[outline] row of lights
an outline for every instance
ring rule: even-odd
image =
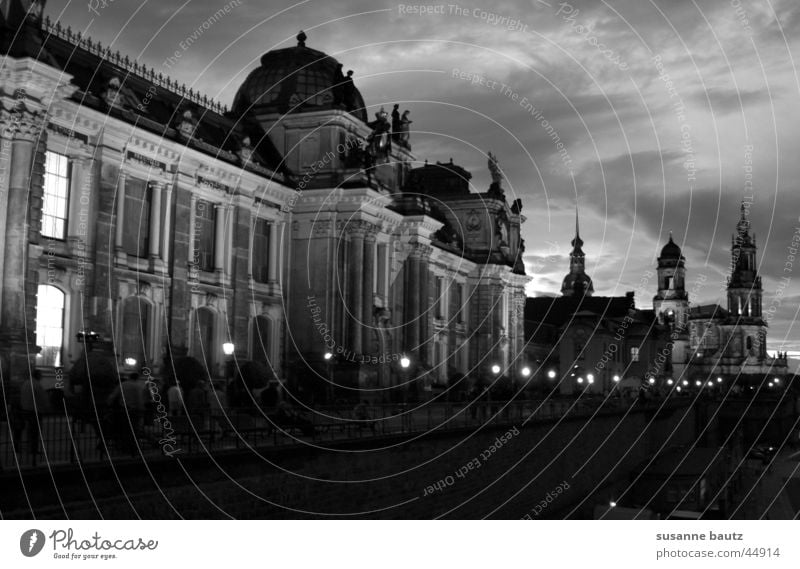
[[[226,342],[222,344],[222,349],[225,356],[230,356],[234,353],[235,349],[235,345],[230,342]],[[129,367],[135,367],[139,361],[136,358],[129,356],[123,359],[125,365]]]

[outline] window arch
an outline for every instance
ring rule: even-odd
[[[147,300],[139,296],[127,297],[123,302],[122,313],[122,331],[121,352],[123,361],[134,359],[137,366],[147,365],[150,358],[150,340],[151,306]]]
[[[59,367],[63,365],[62,354],[64,335],[64,317],[66,296],[60,289],[51,285],[39,285],[37,292],[36,321],[36,342],[41,348],[40,357],[37,365]]]

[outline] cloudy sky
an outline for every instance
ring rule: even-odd
[[[730,246],[742,198],[747,201],[759,249],[765,313],[773,306],[769,347],[800,353],[800,331],[795,323],[800,299],[800,259],[793,261],[788,248],[800,224],[800,112],[800,79],[795,65],[800,25],[800,4],[793,0],[632,0],[555,2],[550,0],[475,2],[417,5],[375,0],[332,2],[307,0],[294,3],[245,0],[122,1],[49,1],[46,13],[158,69],[168,55],[180,50],[180,61],[165,72],[229,105],[238,86],[267,50],[293,45],[300,28],[308,34],[307,45],[329,53],[354,72],[371,114],[396,102],[411,110],[413,150],[420,161],[453,160],[472,172],[476,191],[484,191],[489,183],[485,152],[491,150],[499,157],[508,194],[524,200],[526,264],[533,277],[530,294],[556,294],[566,270],[577,201],[588,266],[597,294],[620,295],[635,289],[639,306],[650,307],[656,281],[647,275],[670,232],[685,252],[692,303],[725,302],[725,281],[730,260]],[[208,25],[213,13],[228,4],[230,13]],[[194,34],[195,40],[185,51],[180,44]],[[700,274],[706,283],[692,287]]]

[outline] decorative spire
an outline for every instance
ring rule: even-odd
[[[298,47],[305,47],[305,42],[307,38],[307,36],[304,31],[301,30],[296,37],[298,43]]]
[[[575,238],[571,242],[573,249],[573,255],[583,255],[582,246],[584,242],[580,237],[579,232],[579,222],[578,207],[576,202],[575,211]]]

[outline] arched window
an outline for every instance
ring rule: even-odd
[[[43,366],[53,366],[58,367],[62,365],[62,352],[64,333],[64,322],[65,294],[56,287],[49,285],[39,285],[37,293],[36,322],[36,342],[41,348],[37,364]]]
[[[215,344],[215,314],[212,309],[205,307],[201,307],[196,310],[195,314],[192,347],[192,356],[204,364],[210,376],[216,376],[214,365],[216,361],[216,355],[218,347]]]
[[[141,297],[133,296],[124,300],[122,314],[122,335],[121,350],[123,361],[135,360],[134,366],[146,365],[149,359],[149,347],[150,335],[149,331],[150,317],[150,304]]]
[[[252,335],[252,359],[265,364],[270,365],[271,355],[271,342],[273,335],[272,326],[272,322],[269,318],[262,316],[254,317]]]

